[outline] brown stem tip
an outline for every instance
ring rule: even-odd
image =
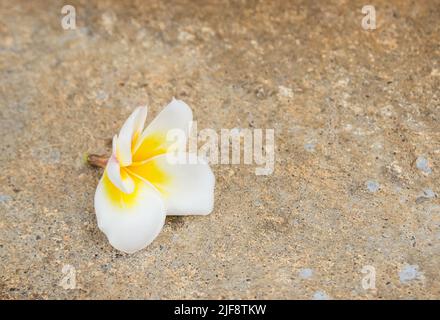
[[[96,167],[105,168],[107,164],[108,158],[107,156],[103,155],[102,155],[91,154],[87,155],[87,163],[92,166]]]

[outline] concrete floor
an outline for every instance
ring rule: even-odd
[[[365,31],[361,26],[363,1],[174,1],[69,1],[77,10],[77,30],[63,30],[61,23],[63,1],[1,1],[0,7],[0,299],[180,298],[373,299],[440,299],[440,91],[440,1],[374,1],[377,14],[377,30]],[[215,209],[211,216],[168,218],[161,234],[148,248],[130,256],[114,250],[97,227],[92,199],[101,171],[84,165],[84,152],[110,153],[109,141],[135,106],[148,103],[151,119],[173,96],[185,100],[193,109],[199,128],[275,128],[276,162],[273,175],[256,177],[253,165],[212,166],[217,179]],[[364,289],[361,279],[375,272],[375,289]]]

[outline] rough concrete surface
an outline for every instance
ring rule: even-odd
[[[4,299],[179,298],[374,299],[440,299],[440,123],[440,1],[435,1],[200,1],[69,1],[77,10],[77,30],[64,30],[61,26],[63,1],[17,1],[0,2],[0,297]],[[213,165],[216,177],[215,208],[211,216],[168,217],[163,231],[149,247],[131,256],[114,250],[97,227],[92,198],[102,171],[84,165],[84,152],[110,153],[109,141],[136,105],[149,104],[149,120],[174,96],[189,103],[200,128],[275,128],[276,162],[273,175],[256,177],[253,165]],[[366,3],[376,6],[377,30],[363,30],[361,9]],[[376,271],[376,290],[362,287],[363,269]],[[61,284],[70,271],[75,274],[75,288],[69,289]]]

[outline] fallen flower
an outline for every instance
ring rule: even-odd
[[[111,245],[117,249],[129,253],[135,252],[147,246],[157,237],[163,227],[166,215],[206,215],[213,211],[215,178],[208,164],[194,154],[181,153],[177,154],[177,158],[188,159],[194,158],[198,161],[178,161],[171,163],[166,157],[173,142],[167,141],[167,131],[175,129],[179,129],[187,134],[192,120],[192,112],[188,105],[182,101],[173,99],[147,127],[143,129],[147,114],[147,107],[138,107],[130,116],[123,125],[118,135],[114,136],[112,143],[112,154],[106,163],[98,157],[89,157],[89,161],[99,166],[105,166],[105,170],[96,190],[95,197],[95,209],[99,228],[107,237]],[[187,144],[187,136],[178,143]],[[183,146],[180,150],[186,150]]]

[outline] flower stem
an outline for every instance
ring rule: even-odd
[[[103,155],[102,155],[91,154],[87,155],[87,163],[92,166],[96,167],[105,168],[107,164],[108,158],[107,156]]]

